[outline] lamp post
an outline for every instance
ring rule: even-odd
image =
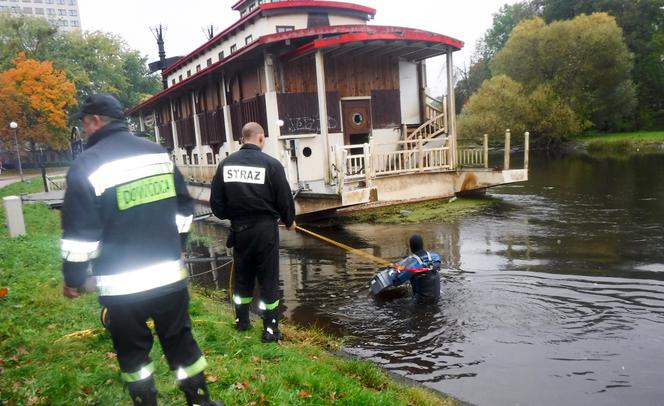
[[[16,150],[17,155],[20,178],[22,182],[24,181],[23,177],[22,166],[21,162],[19,146],[17,137],[18,125],[17,123],[12,121],[9,126],[10,126],[10,128],[14,130],[14,135]]]

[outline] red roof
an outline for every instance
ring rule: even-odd
[[[294,58],[313,52],[317,49],[353,43],[360,43],[374,41],[402,41],[437,46],[443,45],[456,51],[463,47],[463,42],[450,37],[422,30],[401,27],[387,26],[357,25],[326,26],[296,30],[266,35],[261,37],[220,61],[205,68],[188,78],[173,85],[130,109],[127,113],[129,115],[190,84],[197,79],[214,72],[218,68],[247,54],[262,46],[290,39],[313,37],[324,35],[339,34],[329,38],[315,39],[301,46],[289,54],[285,58]],[[435,52],[442,53],[441,48],[436,48]]]
[[[251,20],[255,18],[265,11],[278,9],[301,8],[332,8],[341,9],[364,13],[371,16],[375,15],[376,10],[371,8],[355,4],[342,2],[310,0],[306,1],[294,1],[290,0],[263,4],[259,6],[250,13],[241,18],[229,27],[170,66],[162,71],[162,75],[167,75],[216,44],[235,30]]]

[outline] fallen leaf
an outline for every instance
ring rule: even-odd
[[[245,390],[249,388],[249,384],[243,382],[239,382],[232,385],[232,388],[238,390]]]
[[[16,348],[16,353],[20,355],[27,354],[28,351],[27,351],[25,347],[21,346]]]
[[[52,330],[58,327],[58,324],[56,323],[52,323],[54,324],[50,324],[46,327],[50,330]]]
[[[8,294],[9,290],[7,289],[9,288],[4,287],[0,288],[0,299],[5,298]]]
[[[115,353],[111,352],[106,352],[105,354],[105,358],[110,359],[115,359],[117,357]]]
[[[87,386],[86,387],[82,387],[81,390],[84,393],[88,395],[93,393],[94,391],[95,390],[91,387]]]
[[[41,399],[39,397],[33,396],[35,397],[30,398],[27,403],[28,406],[36,405],[36,404],[40,403]]]
[[[112,379],[109,379],[105,381],[106,386],[107,385],[111,385],[113,383]]]
[[[319,359],[317,356],[313,355],[310,357],[311,360],[318,361]]]
[[[218,377],[214,375],[207,375],[207,382],[209,383],[213,383],[218,381]]]
[[[261,359],[259,357],[253,356],[251,358],[251,362],[255,364],[257,364],[261,362]]]
[[[244,406],[257,406],[257,402],[253,401],[253,402],[248,403]]]
[[[301,390],[298,394],[298,397],[303,398],[310,398],[312,397],[311,393],[305,390]]]

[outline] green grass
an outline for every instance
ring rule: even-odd
[[[23,182],[17,182],[0,189],[0,198],[13,195],[19,196],[22,193],[28,193],[43,192],[43,183],[41,177],[36,177],[27,180]]]
[[[87,295],[75,300],[67,300],[61,296],[62,281],[59,254],[59,213],[47,209],[43,204],[24,205],[27,236],[8,239],[2,208],[0,214],[0,285],[9,288],[9,295],[0,301],[0,398],[5,406],[32,405],[113,405],[129,404],[129,400],[120,380],[119,371],[109,335],[99,326],[99,306],[94,295]],[[330,350],[337,350],[340,343],[315,330],[303,330],[285,323],[283,329],[286,339],[282,345],[261,344],[258,321],[250,332],[240,334],[234,330],[232,309],[222,301],[224,293],[193,288],[191,311],[195,335],[210,364],[207,373],[212,394],[230,405],[262,404],[271,405],[321,405],[328,404],[357,405],[452,405],[456,402],[424,389],[397,383],[376,366],[366,362],[335,357]],[[184,400],[176,386],[157,343],[151,355],[157,366],[156,377],[161,403],[165,405],[183,404]]]
[[[664,142],[664,132],[625,132],[623,133],[589,133],[573,138],[576,140],[584,142],[600,141],[609,142],[629,141],[636,142]]]
[[[351,213],[343,218],[344,221],[356,223],[395,224],[433,222],[445,222],[476,213],[490,206],[496,202],[490,198],[460,198],[450,200],[446,199],[442,199],[384,207],[363,210]]]
[[[664,132],[626,132],[624,133],[591,133],[576,137],[572,140],[585,144],[589,153],[596,155],[612,155],[616,154],[623,155],[627,155],[635,153],[644,153],[661,151],[661,147],[664,143]]]

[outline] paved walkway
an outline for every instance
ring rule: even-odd
[[[15,176],[12,175],[8,176],[0,176],[0,188],[2,188],[9,185],[20,181],[20,176]],[[28,178],[35,176],[33,175],[25,176],[24,174],[24,179],[30,179]]]

